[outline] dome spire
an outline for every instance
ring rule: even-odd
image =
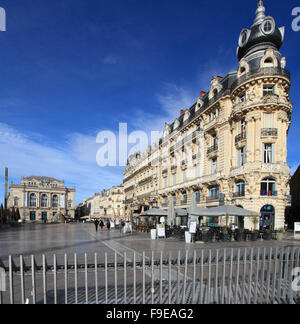
[[[258,7],[256,11],[256,15],[255,20],[253,26],[257,25],[261,23],[262,23],[262,22],[266,16],[265,15],[265,8],[262,0],[259,0]]]

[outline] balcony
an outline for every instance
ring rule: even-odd
[[[207,154],[210,154],[218,151],[218,145],[216,144],[211,147],[209,149],[208,147]]]
[[[261,137],[278,137],[278,129],[274,128],[263,128],[261,131]]]
[[[172,166],[171,168],[171,172],[174,173],[177,171],[177,166]]]
[[[263,68],[259,70],[256,72],[250,72],[246,74],[243,75],[232,84],[231,90],[233,91],[238,87],[247,81],[253,78],[256,78],[262,76],[274,76],[279,75],[277,76],[282,76],[290,80],[290,74],[287,70],[277,67],[269,67],[267,68]]]
[[[183,205],[187,205],[187,199],[182,199],[184,200],[181,200],[180,204]]]
[[[235,137],[235,144],[237,144],[242,141],[246,140],[246,133],[242,133],[238,135]]]
[[[168,207],[169,203],[167,202],[163,202],[161,206],[164,207]]]
[[[207,202],[213,201],[220,200],[220,194],[216,194],[218,195],[212,195],[208,197],[207,198]]]
[[[152,181],[153,177],[154,176],[150,176],[150,177],[144,179],[139,182],[139,185],[143,185]]]
[[[233,197],[236,198],[245,197],[245,191],[241,191],[233,193]]]

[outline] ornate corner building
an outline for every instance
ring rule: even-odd
[[[229,73],[224,77],[212,77],[210,91],[201,93],[196,103],[190,109],[182,110],[179,117],[171,124],[166,124],[162,138],[149,147],[145,152],[129,157],[124,177],[125,209],[127,214],[137,214],[153,206],[167,208],[171,198],[175,201],[176,207],[188,209],[192,194],[195,193],[198,205],[202,207],[210,207],[222,204],[231,204],[261,213],[260,226],[271,228],[280,228],[284,226],[284,219],[290,176],[290,169],[287,163],[287,136],[291,121],[292,105],[289,100],[290,82],[290,75],[286,68],[286,60],[279,52],[284,40],[284,27],[278,28],[273,18],[265,15],[265,8],[262,1],[259,1],[254,22],[250,29],[243,29],[239,37],[237,53],[239,64],[237,71]],[[251,227],[246,220],[240,219],[236,222],[244,222],[244,226]]]
[[[20,217],[27,221],[35,221],[42,222],[55,220],[58,215],[62,215],[69,218],[75,218],[75,188],[67,188],[63,182],[54,178],[37,176],[31,176],[26,178],[22,178],[20,184],[10,184],[9,188],[10,192],[8,198],[8,208],[18,208],[20,212]]]

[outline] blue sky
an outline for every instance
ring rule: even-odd
[[[2,202],[4,166],[9,167],[10,181],[19,182],[21,177],[34,174],[56,177],[77,188],[76,201],[80,201],[105,188],[122,183],[123,177],[123,168],[100,168],[96,162],[96,153],[100,145],[96,143],[96,134],[104,129],[117,132],[120,121],[128,123],[129,132],[136,130],[162,130],[165,121],[172,122],[182,109],[192,106],[201,90],[208,91],[212,75],[224,75],[237,69],[236,47],[241,29],[252,25],[258,0],[237,1],[163,0],[13,0],[0,0],[0,7],[5,8],[7,16],[7,32],[0,32],[0,68],[1,76],[0,99],[0,193]],[[300,135],[296,126],[300,121],[298,106],[300,95],[297,91],[300,85],[300,33],[292,30],[292,8],[300,6],[299,1],[277,1],[265,0],[266,13],[274,17],[278,26],[286,26],[285,42],[281,51],[287,59],[287,68],[292,74],[291,101],[295,104],[288,140],[288,161],[293,170],[299,165]]]

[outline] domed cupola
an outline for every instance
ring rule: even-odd
[[[265,8],[262,0],[260,0],[256,11],[256,15],[254,23],[250,29],[243,29],[240,35],[239,40],[239,46],[237,51],[237,55],[240,62],[244,58],[248,61],[250,57],[260,52],[262,53],[268,49],[272,49],[275,51],[279,51],[283,43],[284,37],[284,27],[279,28],[277,27],[274,19],[270,16],[265,16]]]

